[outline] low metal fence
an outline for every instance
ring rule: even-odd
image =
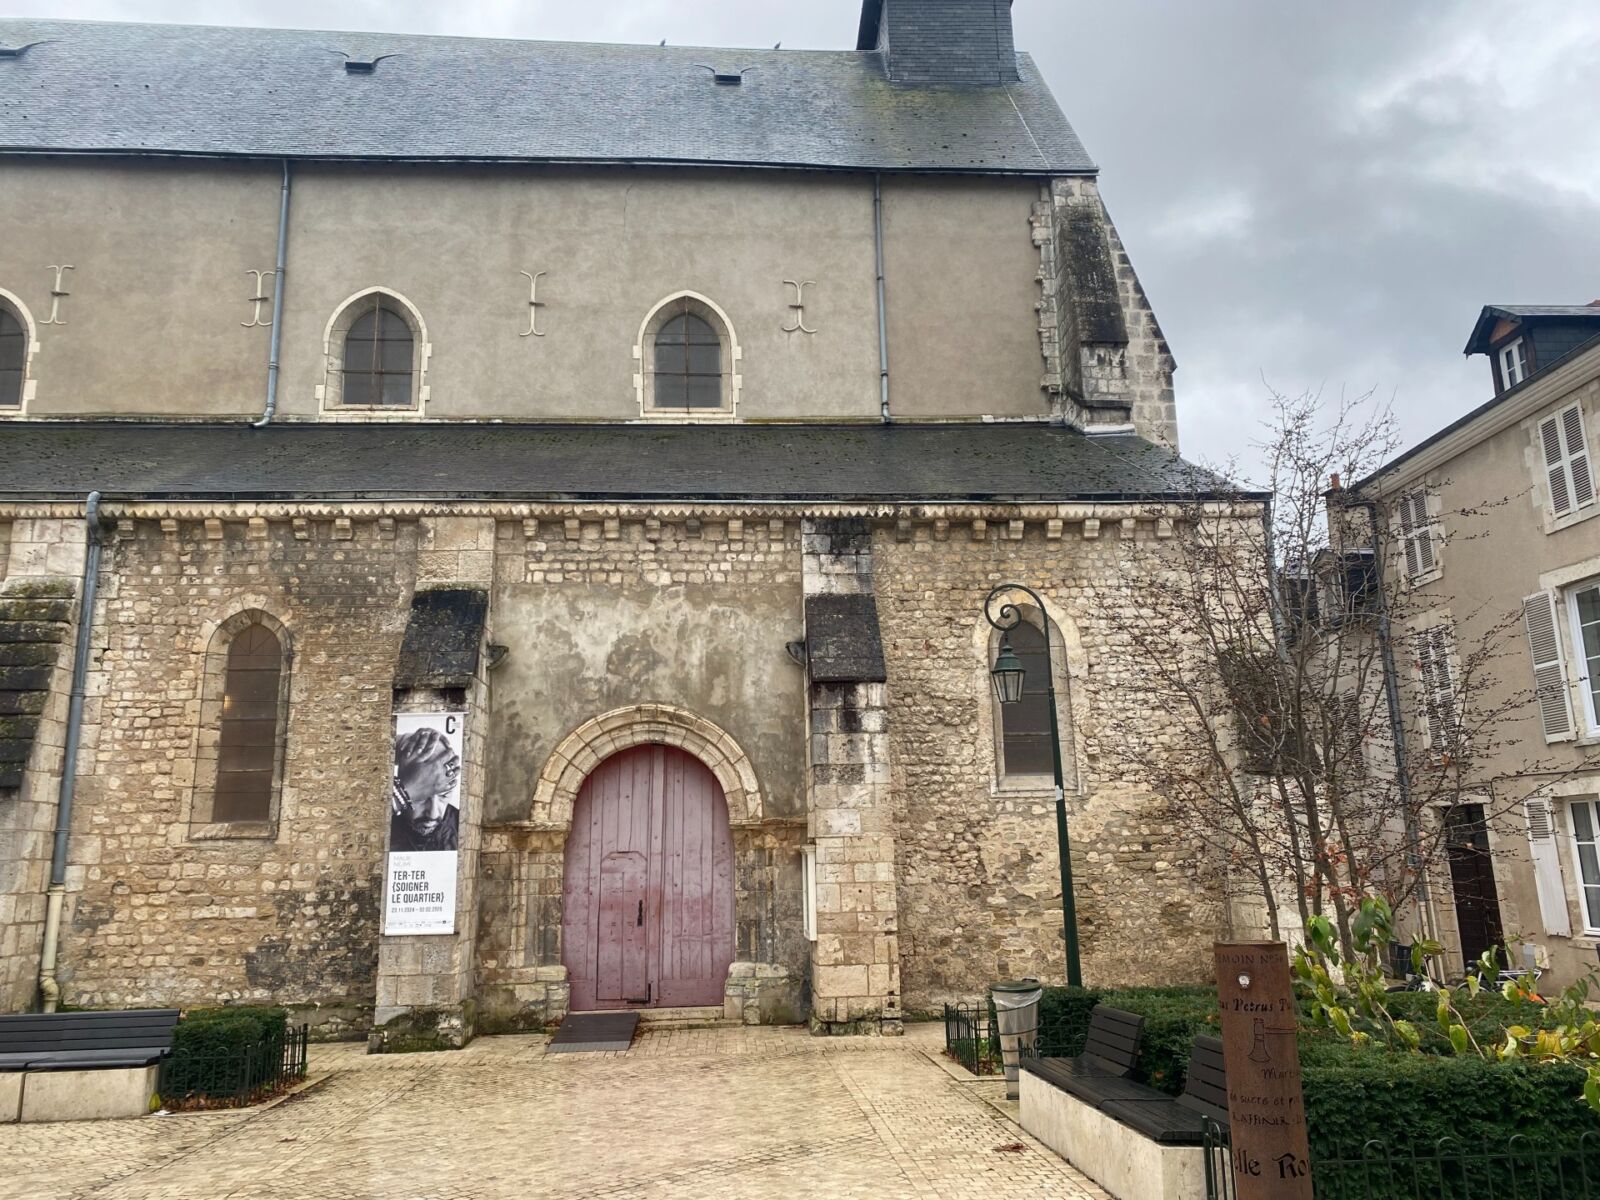
[[[283,1034],[227,1050],[195,1053],[180,1050],[162,1062],[158,1091],[167,1107],[243,1107],[272,1095],[305,1078],[307,1068],[309,1035],[308,1025],[304,1024]]]
[[[1518,1133],[1497,1144],[1470,1144],[1449,1136],[1430,1143],[1396,1147],[1378,1139],[1312,1156],[1312,1179],[1318,1200],[1600,1200],[1600,1134],[1585,1133],[1575,1139],[1569,1136],[1536,1140]],[[1227,1131],[1207,1120],[1204,1140],[1207,1200],[1235,1200],[1234,1161]]]
[[[999,1041],[987,1004],[946,1004],[944,1008],[946,1053],[975,1075],[996,1076],[1003,1073]]]

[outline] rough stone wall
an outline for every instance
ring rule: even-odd
[[[1058,980],[1065,974],[1053,799],[1048,787],[1014,792],[997,786],[986,656],[990,632],[980,610],[990,587],[1013,578],[1039,589],[1066,639],[1073,746],[1077,783],[1067,794],[1084,977],[1093,984],[1167,983],[1206,977],[1210,942],[1222,925],[1219,891],[1192,843],[1169,819],[1144,779],[1123,777],[1101,748],[1102,734],[1118,716],[1158,738],[1174,732],[1146,719],[1145,685],[1120,658],[1109,614],[1140,601],[1119,582],[1118,545],[1123,538],[1155,539],[1174,533],[1169,522],[1051,522],[880,529],[874,539],[874,564],[888,675],[888,723],[895,794],[903,990],[907,1013],[929,1012],[948,999],[973,997],[994,979],[1029,975]]]
[[[1052,181],[1049,197],[1034,207],[1033,236],[1041,254],[1039,328],[1045,370],[1042,385],[1052,400],[1052,414],[1081,427],[1130,419],[1140,435],[1176,449],[1177,428],[1171,352],[1119,236],[1106,211],[1094,179],[1062,178]]]
[[[64,1002],[87,1006],[264,1001],[337,1006],[346,1025],[350,1006],[370,1012],[373,995],[388,791],[393,667],[408,611],[416,526],[387,519],[122,521],[106,550],[68,877],[68,907],[61,947]],[[207,627],[246,607],[268,610],[287,627],[292,656],[285,776],[273,835],[267,837],[194,839],[190,834],[201,683]]]
[[[19,784],[7,786],[14,763],[0,762],[0,1013],[30,1008],[36,996],[54,826],[57,808],[76,625],[76,593],[87,541],[82,519],[21,519],[0,527],[0,616],[17,604],[21,613],[55,618],[70,610],[70,620],[0,620],[0,678],[11,674],[13,667],[27,674],[38,689],[0,695],[0,747],[11,746],[24,755]],[[39,710],[7,712],[7,708]]]

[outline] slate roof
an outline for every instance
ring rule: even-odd
[[[806,656],[810,679],[820,683],[885,682],[886,670],[876,603],[871,594],[823,594],[807,596],[805,600]]]
[[[78,498],[95,489],[112,498],[190,499],[409,498],[791,500],[878,502],[1129,500],[1239,494],[1223,480],[1134,435],[1088,436],[1071,428],[1031,424],[760,425],[696,426],[536,424],[280,424],[257,430],[244,424],[99,422],[0,422],[0,499]]]
[[[1587,305],[1487,305],[1483,307],[1463,352],[1468,355],[1487,352],[1490,344],[1490,334],[1499,320],[1504,319],[1519,323],[1531,320],[1551,320],[1600,323],[1600,300]]]
[[[470,588],[434,588],[415,591],[394,678],[395,687],[465,688],[471,685],[477,670],[480,645],[484,636],[489,604],[488,591]]]
[[[29,47],[18,56],[0,55],[0,150],[348,159],[612,162],[979,173],[1088,174],[1096,169],[1027,55],[1018,55],[1019,81],[1003,86],[909,86],[888,82],[879,52],[664,47],[14,18],[0,20],[0,47]],[[345,57],[378,61],[369,74],[348,73]],[[745,73],[741,85],[717,84],[710,69]]]

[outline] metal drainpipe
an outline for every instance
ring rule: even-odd
[[[265,407],[261,417],[251,424],[254,429],[264,427],[272,421],[276,411],[282,331],[283,302],[285,289],[286,261],[291,183],[290,161],[286,159],[282,163],[282,176],[275,270],[268,369]]]
[[[884,251],[882,212],[881,173],[875,172],[873,180],[874,230],[876,279],[876,294],[880,371],[880,391],[881,421],[886,424],[891,423],[889,367],[886,320]]]
[[[1376,502],[1369,499],[1343,501],[1350,506],[1365,509],[1369,524],[1369,544],[1378,581],[1378,616],[1377,629],[1387,708],[1394,750],[1397,785],[1403,809],[1406,840],[1406,865],[1418,875],[1417,888],[1425,936],[1437,940],[1438,924],[1429,882],[1422,866],[1419,850],[1420,839],[1415,816],[1412,809],[1408,770],[1408,754],[1400,702],[1388,604],[1382,585],[1382,561]]]
[[[88,493],[85,508],[87,543],[80,594],[80,603],[71,688],[48,890],[46,918],[40,968],[39,983],[44,1012],[56,1012],[61,993],[56,970],[68,846],[75,787],[91,636],[102,542],[99,514],[100,492]]]

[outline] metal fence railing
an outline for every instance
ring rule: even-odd
[[[1434,1142],[1400,1147],[1376,1139],[1329,1153],[1312,1152],[1312,1176],[1316,1200],[1474,1200],[1497,1197],[1518,1200],[1600,1200],[1600,1134],[1588,1132],[1577,1137],[1563,1136],[1536,1140],[1518,1133],[1497,1144],[1469,1143],[1448,1136]],[[1208,1200],[1234,1200],[1236,1195],[1228,1133],[1209,1120],[1205,1122],[1204,1146]]]
[[[994,1029],[987,1004],[945,1004],[944,1009],[946,1053],[975,1075],[996,1076],[1004,1074],[998,1035]]]
[[[306,1077],[309,1036],[308,1025],[304,1024],[283,1034],[227,1050],[196,1053],[179,1050],[162,1062],[158,1091],[167,1107],[238,1107],[255,1103]]]

